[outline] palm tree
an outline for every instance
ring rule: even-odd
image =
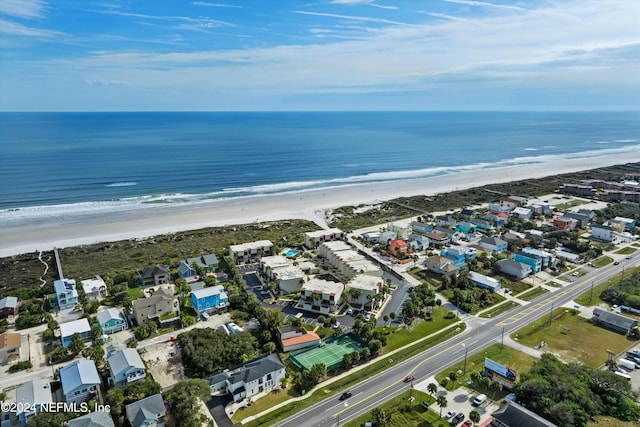
[[[427,391],[432,395],[437,392],[438,388],[437,384],[435,383],[429,383],[427,387]]]
[[[440,418],[442,418],[442,409],[448,405],[448,402],[445,396],[443,395],[439,395],[438,397],[437,395],[436,402],[437,404],[440,408]]]

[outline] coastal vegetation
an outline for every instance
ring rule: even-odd
[[[604,301],[612,305],[622,305],[638,309],[640,309],[640,270],[636,269],[636,270],[622,278],[614,285],[600,294],[600,298]]]

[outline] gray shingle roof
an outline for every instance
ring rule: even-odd
[[[252,362],[246,364],[242,370],[230,376],[230,383],[236,383],[241,382],[248,383],[254,381],[259,378],[261,378],[268,374],[285,368],[284,366],[276,354],[270,354],[270,355]]]
[[[163,414],[166,410],[166,408],[163,400],[161,394],[156,394],[125,406],[127,417],[134,427],[140,426],[145,419],[157,419],[159,415]]]
[[[113,420],[109,412],[107,411],[98,411],[92,412],[72,420],[68,421],[68,427],[115,427]]]
[[[107,358],[107,362],[115,378],[119,374],[131,368],[145,369],[145,366],[136,349],[130,348],[126,348],[115,352]]]
[[[506,403],[496,411],[491,414],[496,419],[510,427],[556,427],[558,426],[535,413],[510,400],[506,400]]]
[[[63,393],[67,394],[82,385],[91,385],[95,384],[99,385],[101,382],[95,364],[92,360],[84,359],[79,359],[60,369],[60,380],[62,385]]]

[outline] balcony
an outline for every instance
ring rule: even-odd
[[[134,374],[127,376],[126,380],[127,384],[137,381],[146,379],[146,374],[143,370],[142,372],[138,372]]]

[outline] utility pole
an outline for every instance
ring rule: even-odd
[[[504,327],[505,329],[504,325],[502,328],[501,341],[501,353],[504,347]]]
[[[594,283],[592,280],[591,285],[590,294],[590,298],[589,302],[591,303],[592,301],[593,293]]]
[[[467,347],[464,343],[460,344],[462,345],[465,351],[464,362],[463,375],[466,375],[467,357],[468,348]]]
[[[552,321],[553,312],[554,306],[554,302],[552,302],[550,311],[549,326],[551,325]]]

